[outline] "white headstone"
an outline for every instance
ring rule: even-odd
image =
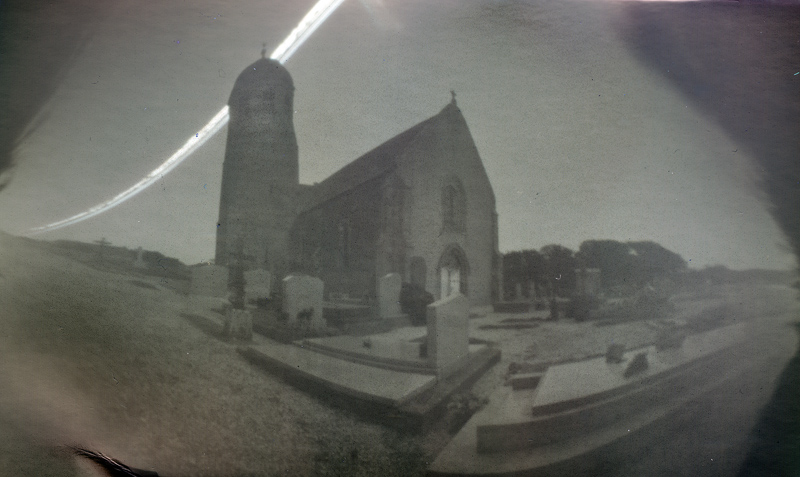
[[[289,323],[297,323],[299,318],[300,320],[308,319],[311,327],[316,328],[325,327],[325,322],[322,315],[324,284],[319,278],[301,275],[290,275],[283,279],[283,310],[288,316]]]
[[[455,371],[468,360],[468,335],[469,299],[460,293],[456,293],[427,306],[427,349],[429,364],[436,369],[438,377],[445,377]]]
[[[245,284],[245,303],[249,303],[253,300],[269,298],[271,290],[271,275],[270,271],[261,269],[244,272]]]
[[[214,265],[203,265],[192,267],[191,274],[191,283],[190,294],[219,297],[226,297],[228,293],[227,285],[228,281],[228,271],[226,267]]]
[[[402,314],[399,302],[402,283],[402,277],[397,273],[390,273],[379,279],[378,288],[379,314],[381,318],[388,318],[400,316]]]

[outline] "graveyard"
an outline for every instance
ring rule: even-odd
[[[294,475],[422,475],[427,472],[452,473],[438,459],[472,462],[478,452],[451,450],[477,436],[476,427],[515,389],[538,381],[542,392],[561,394],[572,388],[550,384],[542,371],[549,369],[565,371],[574,362],[593,362],[604,368],[610,345],[619,345],[627,363],[677,329],[685,336],[684,347],[724,328],[769,341],[773,359],[783,363],[794,350],[796,338],[781,325],[797,317],[796,290],[784,284],[730,284],[674,298],[675,311],[668,318],[611,323],[548,320],[549,310],[532,310],[522,313],[498,312],[485,308],[469,309],[458,294],[430,305],[431,317],[424,326],[409,326],[392,302],[378,300],[372,320],[385,318],[390,324],[368,323],[350,328],[350,333],[327,332],[283,343],[258,332],[271,319],[258,311],[261,297],[276,286],[291,288],[297,277],[278,281],[260,272],[245,277],[244,310],[251,312],[252,337],[225,336],[228,313],[227,279],[212,270],[200,281],[148,274],[138,259],[142,254],[131,253],[129,270],[53,252],[38,242],[2,235],[1,296],[4,302],[0,407],[0,441],[8,458],[6,466],[18,475],[87,475],[61,446],[80,445],[96,449],[136,467],[156,470],[162,475],[270,475],[281,471]],[[305,276],[303,291],[280,305],[293,312],[299,328],[329,327],[319,321],[331,299],[319,300],[319,283]],[[354,307],[339,307],[332,316],[360,316]],[[396,278],[388,277],[384,286],[397,291]],[[461,318],[455,329],[446,321],[451,314]],[[760,377],[767,391],[775,376]],[[652,372],[664,363],[649,357]]]

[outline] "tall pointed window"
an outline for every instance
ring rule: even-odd
[[[445,181],[442,190],[442,218],[443,230],[449,232],[463,232],[465,228],[466,208],[466,201],[463,186],[458,178],[452,177]]]

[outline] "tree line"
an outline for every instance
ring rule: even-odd
[[[648,285],[652,286],[663,280],[677,281],[682,273],[687,270],[687,262],[679,255],[652,241],[637,241],[621,242],[613,240],[587,240],[582,243],[577,251],[555,244],[545,246],[538,250],[513,251],[503,255],[503,280],[505,299],[519,298],[516,293],[521,293],[523,298],[537,297],[541,298],[554,296],[569,297],[575,293],[577,282],[576,269],[599,269],[601,286],[605,293],[623,296],[631,294]]]

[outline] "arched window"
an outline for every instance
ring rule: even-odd
[[[442,190],[442,224],[444,231],[457,232],[463,232],[465,228],[466,208],[466,201],[463,187],[459,179],[454,176],[445,181]]]

